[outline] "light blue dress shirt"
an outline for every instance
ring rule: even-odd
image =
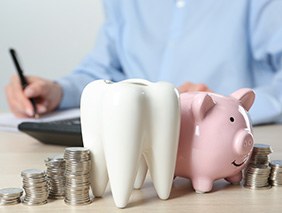
[[[282,0],[236,0],[232,1],[224,0],[105,0],[104,5],[106,18],[99,35],[94,49],[77,68],[74,72],[58,81],[63,88],[63,99],[59,108],[79,106],[81,92],[86,84],[96,79],[107,79],[118,81],[129,78],[142,78],[152,81],[167,81],[179,86],[187,81],[207,84],[210,89],[219,94],[228,95],[240,88],[245,87],[255,88],[256,96],[255,103],[251,109],[250,114],[254,124],[282,121]]]

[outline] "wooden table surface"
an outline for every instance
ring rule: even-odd
[[[158,198],[151,181],[148,176],[142,190],[134,190],[130,198],[128,206],[124,209],[118,209],[114,204],[109,186],[103,198],[95,199],[92,204],[83,206],[70,206],[65,204],[63,200],[50,200],[47,204],[39,206],[27,206],[23,204],[19,204],[10,206],[0,206],[0,212],[49,212],[54,211],[62,213],[67,212],[132,212],[136,213],[141,212],[199,212],[203,213],[208,212],[241,212],[282,212],[282,187],[275,187],[265,190],[255,190],[245,189],[242,185],[232,185],[223,180],[219,180],[214,183],[213,189],[210,193],[198,194],[193,191],[190,181],[183,178],[176,178],[173,185],[169,200],[163,201]],[[58,153],[63,153],[65,147],[61,146],[47,145],[39,142],[27,135],[15,132],[0,132],[0,188],[13,187],[22,187],[21,171],[25,169],[32,168],[45,169],[44,160],[48,157]],[[255,143],[262,143],[271,145],[274,151],[271,155],[271,159],[282,159],[282,125],[269,125],[265,126],[259,126],[254,128],[254,133]]]

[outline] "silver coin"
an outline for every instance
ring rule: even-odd
[[[278,186],[282,186],[282,160],[274,160],[272,161],[271,161],[270,165],[271,169],[270,178],[269,176],[269,181],[271,185],[276,187]]]
[[[65,162],[63,154],[61,155],[57,155],[50,157],[49,156],[47,160],[45,160],[45,164],[47,168],[47,179],[48,183],[49,195],[48,197],[52,199],[61,199],[64,197],[65,191],[65,166],[66,162]]]
[[[36,169],[27,169],[21,172],[21,174],[23,178],[23,188],[25,192],[25,197],[24,195],[23,203],[29,205],[41,205],[47,203],[48,193],[49,193],[47,179],[45,171],[40,170]]]
[[[273,161],[272,160],[270,164],[273,168],[274,167],[282,168],[282,160],[274,160]]]
[[[272,149],[271,149],[270,145],[264,144],[255,144],[248,164],[244,171],[244,186],[245,188],[254,189],[267,189],[271,187],[269,183],[269,178],[271,171],[271,167],[269,166],[270,160],[269,154],[272,153]]]
[[[83,152],[87,151],[88,153],[89,149],[82,147],[68,147],[64,149],[66,150],[64,151],[69,152],[77,152],[75,153],[79,152]]]
[[[4,188],[0,189],[0,196],[9,196],[7,197],[12,196],[18,196],[22,195],[23,191],[21,188]]]
[[[85,205],[91,203],[89,195],[90,185],[89,177],[90,179],[91,160],[90,153],[89,149],[84,148],[80,147],[70,147],[65,149],[64,155],[65,163],[66,161],[65,168],[65,180],[66,178],[65,187],[65,196],[64,200],[66,204],[73,205]]]
[[[40,176],[38,177],[45,175],[45,171],[40,170],[36,169],[25,169],[27,170],[22,171],[21,175],[24,177],[33,177]]]
[[[20,197],[22,196],[23,192],[24,191],[20,188],[4,188],[0,189],[0,205],[12,205],[20,203]]]

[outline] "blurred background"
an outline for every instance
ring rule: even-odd
[[[26,75],[35,75],[51,79],[57,78],[69,73],[76,67],[87,53],[93,48],[98,30],[103,20],[103,10],[101,0],[0,0],[0,96],[0,112],[5,112],[9,111],[4,92],[5,86],[9,81],[11,75],[16,73],[15,69],[8,51],[11,46],[17,51],[19,58]]]

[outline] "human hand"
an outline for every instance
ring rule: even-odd
[[[207,85],[203,84],[197,84],[190,82],[185,82],[185,83],[178,87],[178,89],[180,93],[189,92],[199,91],[206,92],[211,92],[213,91],[209,89]]]
[[[52,111],[57,108],[61,100],[62,96],[62,90],[60,86],[56,83],[52,81],[45,79],[33,76],[27,76],[28,85],[23,91],[20,81],[19,77],[17,75],[13,75],[10,80],[10,83],[6,86],[5,90],[6,96],[10,109],[15,116],[20,117],[33,117],[35,112],[34,111],[30,98],[34,98],[36,103],[37,113],[40,114],[44,114]]]

